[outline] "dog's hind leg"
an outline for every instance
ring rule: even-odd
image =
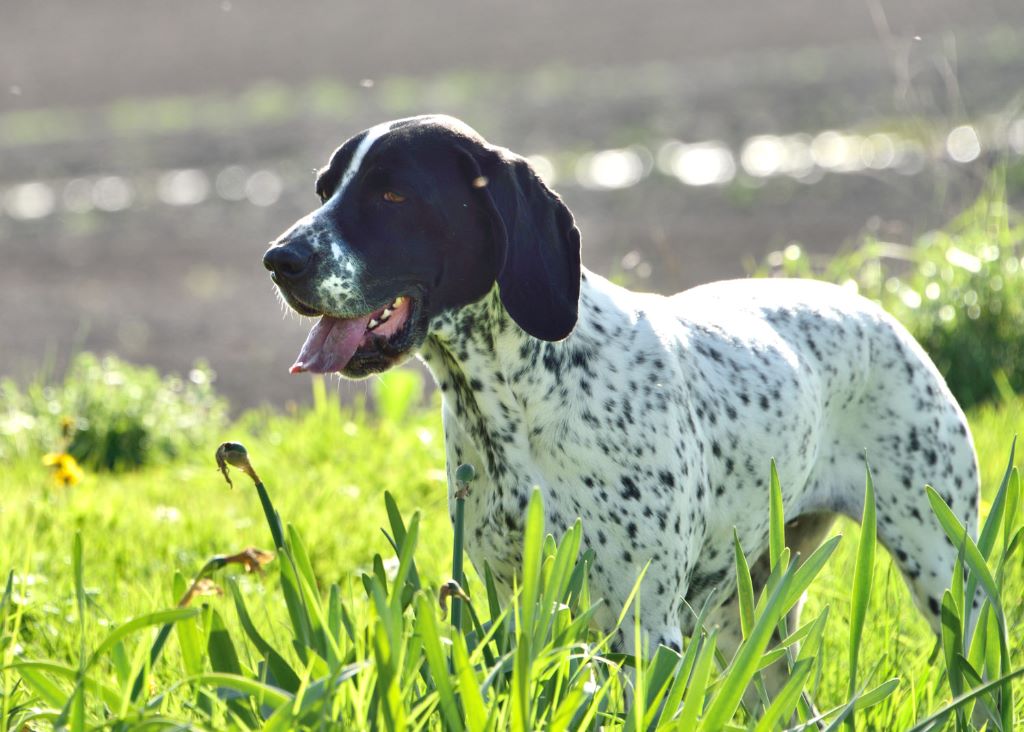
[[[870,466],[876,500],[878,537],[904,576],[916,603],[937,635],[941,632],[940,611],[943,593],[949,585],[958,550],[944,532],[934,514],[924,488],[931,484],[973,538],[977,536],[979,481],[977,461],[965,418],[935,370],[926,361],[914,363],[914,346],[901,343],[897,347],[906,364],[877,370],[860,400],[843,413],[843,423],[822,462],[819,478],[836,480],[833,495],[837,508],[858,521],[862,515],[866,465]]]
[[[978,511],[976,487],[971,493],[960,490],[954,485],[977,485],[976,467],[960,468],[959,475],[946,478],[940,476],[929,477],[903,463],[882,458],[872,462],[871,467],[876,496],[878,539],[887,549],[906,580],[915,602],[937,635],[941,632],[940,611],[943,593],[950,586],[953,568],[959,549],[944,532],[932,510],[925,491],[926,483],[931,484],[961,522],[966,525],[971,538],[976,538]],[[976,597],[973,610],[980,605]]]
[[[792,561],[801,561],[807,558],[820,544],[834,523],[835,514],[824,512],[815,512],[802,515],[786,523],[786,545],[791,551]],[[734,587],[721,587],[721,592],[731,595],[731,599],[713,612],[707,623],[709,627],[719,627],[718,646],[727,663],[733,658],[742,640],[742,633],[739,618],[738,601]],[[764,670],[762,675],[769,698],[774,698],[788,680],[788,667],[785,660],[779,660]],[[751,576],[755,597],[762,591],[770,572],[769,554],[765,553],[750,565]],[[800,616],[806,597],[806,592],[786,616],[786,632],[791,633],[800,627]],[[744,702],[749,710],[756,710],[759,700],[756,690],[751,686],[744,695]],[[776,643],[782,640],[777,631],[772,641]],[[799,650],[795,646],[791,651],[795,653]]]

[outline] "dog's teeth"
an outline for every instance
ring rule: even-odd
[[[380,325],[380,321],[376,319],[371,319],[368,324],[368,330],[372,330],[379,326]]]
[[[386,308],[382,311],[380,319],[382,322],[387,320],[392,314],[393,310],[388,308]]]
[[[400,296],[394,300],[390,307],[392,309],[397,309],[405,300],[405,296]]]

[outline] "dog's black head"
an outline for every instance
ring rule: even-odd
[[[576,322],[580,280],[580,239],[570,211],[521,157],[489,144],[462,122],[446,116],[423,116],[385,123],[358,134],[337,149],[317,179],[316,190],[323,205],[293,225],[273,243],[262,260],[289,305],[303,315],[318,317],[291,371],[334,372],[357,378],[392,367],[420,346],[435,315],[481,300],[497,284],[501,301],[512,319],[530,336],[554,342],[568,336]]]

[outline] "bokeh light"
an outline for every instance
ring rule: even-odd
[[[645,175],[645,164],[638,150],[633,147],[623,149],[611,149],[583,155],[577,164],[576,169],[577,180],[582,186],[592,189],[618,189],[627,188],[637,184]]]
[[[53,212],[56,202],[56,196],[52,187],[46,183],[39,181],[34,181],[13,186],[4,194],[4,207],[9,215],[13,218],[23,220],[30,220],[39,219],[47,216]]]
[[[160,176],[157,183],[157,194],[159,199],[166,204],[174,206],[189,206],[197,204],[205,200],[210,192],[210,183],[208,177],[201,169],[182,169],[169,171]]]

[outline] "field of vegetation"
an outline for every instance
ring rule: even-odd
[[[760,597],[749,588],[748,557],[735,547],[745,641],[733,659],[716,654],[715,628],[703,628],[678,655],[665,649],[637,658],[619,656],[589,624],[588,555],[578,552],[583,525],[560,537],[545,537],[539,493],[529,507],[521,586],[507,604],[467,564],[461,577],[448,508],[437,395],[426,405],[418,375],[399,370],[371,383],[376,409],[339,405],[326,382],[314,381],[314,406],[291,413],[252,411],[232,420],[202,364],[184,376],[164,376],[117,360],[81,354],[64,377],[0,390],[0,729],[258,728],[285,729],[837,729],[1015,729],[1024,721],[1024,584],[1022,496],[1012,450],[1024,404],[1024,262],[1024,230],[996,190],[949,228],[898,252],[874,240],[822,267],[794,247],[780,253],[765,268],[847,283],[884,302],[923,341],[967,408],[982,467],[985,528],[971,540],[936,496],[918,488],[962,553],[942,605],[943,633],[939,643],[916,610],[898,572],[875,541],[872,490],[867,474],[864,528],[844,520],[821,549],[799,563],[782,544],[783,511],[767,454],[763,510],[772,524],[772,577]],[[790,665],[790,683],[769,696],[759,674],[771,662]],[[805,587],[811,595],[799,629],[779,626]],[[980,614],[964,612],[977,587],[986,599]],[[229,438],[245,445],[220,451],[226,483],[213,454]]]

